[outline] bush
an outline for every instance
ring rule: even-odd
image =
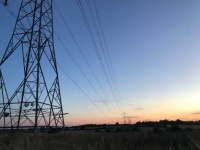
[[[132,131],[140,131],[140,129],[135,125],[132,126]]]
[[[181,130],[181,129],[178,124],[172,124],[170,128],[171,133],[172,132],[176,132]]]
[[[160,134],[164,133],[164,131],[158,127],[154,127],[153,132],[156,134]]]
[[[122,129],[121,128],[117,128],[116,131],[117,132],[122,132]]]

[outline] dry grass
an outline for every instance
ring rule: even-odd
[[[196,150],[200,149],[200,134],[199,130],[193,130],[191,131],[182,131],[174,133],[168,132],[161,134],[156,134],[152,132],[146,132],[148,133],[140,132],[102,132],[100,133],[92,131],[67,131],[64,135],[56,134],[36,134],[38,135],[28,133],[0,134],[0,150],[57,150],[55,149],[62,150],[179,150],[177,149],[184,150]]]

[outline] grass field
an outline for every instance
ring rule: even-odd
[[[31,133],[8,133],[0,134],[0,150],[57,150],[55,149],[62,150],[179,150],[177,149],[184,150],[200,150],[200,130],[183,130],[175,132],[169,132],[169,131],[161,133],[156,133],[150,130],[148,132],[134,131],[109,132],[82,131],[67,131],[62,135],[58,133],[54,134],[41,133],[37,134]]]

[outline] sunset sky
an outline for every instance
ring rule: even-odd
[[[101,124],[106,123],[113,123],[118,122],[122,124],[121,113],[126,112],[133,123],[140,121],[165,119],[200,120],[200,0],[93,0],[89,0],[97,23],[98,19],[97,15],[99,15],[112,64],[117,83],[112,84],[113,77],[110,76],[108,68],[106,68],[113,88],[114,94],[119,97],[115,99],[112,92],[101,65],[100,59],[98,58],[81,14],[78,3],[74,0],[54,0],[53,6],[54,12],[55,46],[57,61],[60,67],[58,67],[64,113],[70,113],[64,117],[66,126],[84,124],[97,123]],[[1,58],[12,34],[15,22],[14,17],[5,9],[3,5],[0,5],[0,58]],[[8,62],[4,70],[4,76],[8,92],[11,96],[13,90],[20,84],[14,81],[18,74],[16,66],[9,66]],[[87,4],[88,0],[80,0],[88,21],[103,62],[106,67],[106,62],[92,20]],[[20,0],[9,0],[9,7],[16,15],[18,12]],[[88,66],[80,52],[77,46],[79,46],[97,78],[97,81]],[[96,2],[98,13],[95,12],[94,1]],[[73,62],[72,57],[74,58],[79,67]],[[99,33],[103,38],[100,28]],[[14,73],[8,71],[13,69]],[[21,55],[19,50],[17,55]],[[98,81],[102,87],[99,86]]]

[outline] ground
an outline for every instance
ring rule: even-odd
[[[90,131],[86,130],[65,131],[65,133],[55,133],[51,134],[43,133],[4,133],[0,134],[0,150],[62,150],[169,150],[173,149],[178,150],[178,149],[183,150],[196,150],[200,149],[200,130],[198,129],[187,128],[174,130],[159,128],[139,127],[141,128],[135,128],[124,130],[119,130],[115,131],[109,130],[102,131],[94,130]]]

